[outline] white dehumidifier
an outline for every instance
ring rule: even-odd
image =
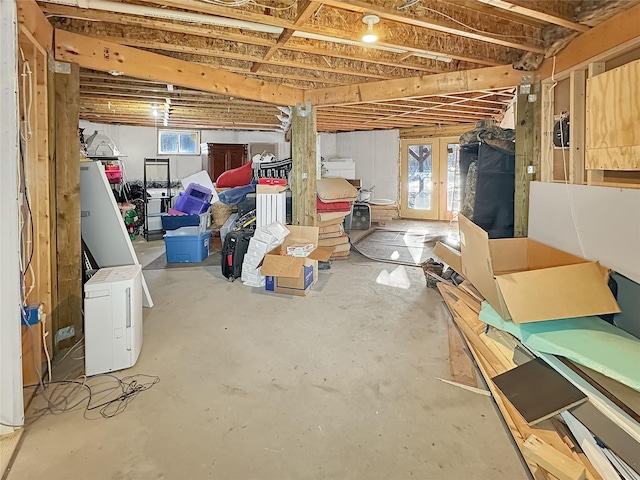
[[[99,269],[84,285],[85,341],[85,374],[89,376],[129,368],[135,364],[140,354],[143,336],[142,327],[142,291],[141,280],[142,276],[140,264]]]

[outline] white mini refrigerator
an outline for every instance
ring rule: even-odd
[[[140,264],[99,269],[84,285],[85,341],[85,374],[89,376],[129,368],[135,364],[141,351],[143,337],[142,328],[142,288],[141,283],[142,273]]]

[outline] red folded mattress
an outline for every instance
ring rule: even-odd
[[[317,212],[350,212],[351,208],[351,202],[340,202],[326,203],[321,200],[317,197]]]

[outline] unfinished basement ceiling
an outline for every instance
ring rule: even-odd
[[[595,24],[591,7],[588,25],[575,22],[576,9],[584,2],[577,0],[521,0],[517,3],[491,0],[421,0],[409,2],[394,0],[372,2],[328,0],[315,1],[179,0],[57,0],[38,3],[55,27],[163,55],[213,67],[272,83],[287,85],[307,90],[513,64],[525,55],[542,57],[549,43],[547,31],[560,26],[563,35],[580,34]],[[81,119],[104,123],[162,126],[164,109],[169,111],[168,127],[222,128],[278,131],[281,127],[280,112],[275,105],[191,90],[160,83],[82,69],[80,81]],[[374,103],[364,103],[318,108],[318,131],[345,131],[462,124],[489,117],[500,118],[513,96],[513,88],[473,92],[454,92],[446,96],[429,96]],[[367,28],[362,19],[364,13],[375,13],[381,20],[374,28],[380,39],[373,45],[361,43],[360,38]],[[621,8],[629,8],[637,1],[619,2]],[[160,107],[160,116],[153,117],[152,104]]]

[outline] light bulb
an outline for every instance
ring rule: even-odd
[[[362,41],[368,43],[372,43],[377,41],[378,37],[372,32],[367,32],[366,34],[362,36]]]

